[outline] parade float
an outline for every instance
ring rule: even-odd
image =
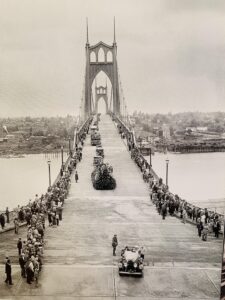
[[[100,162],[100,163],[96,165],[94,170],[91,175],[93,186],[96,190],[112,190],[116,188],[116,180],[112,177],[113,167],[106,163]]]

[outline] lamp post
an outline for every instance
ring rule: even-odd
[[[61,152],[62,166],[62,170],[64,165],[63,156],[63,146],[61,146]]]
[[[140,152],[142,148],[142,137],[140,137]]]
[[[168,169],[169,159],[167,159],[166,162],[166,185],[168,188]]]
[[[151,170],[152,164],[152,149],[150,147],[150,160],[149,167]]]
[[[69,156],[71,156],[71,138],[69,136]]]
[[[51,187],[51,161],[49,160],[47,161],[48,165],[49,177],[49,187]]]

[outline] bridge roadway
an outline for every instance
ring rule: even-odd
[[[202,242],[197,236],[196,228],[189,224],[183,224],[177,218],[168,217],[163,221],[149,199],[148,187],[143,181],[139,170],[131,159],[129,154],[114,125],[109,116],[102,116],[99,124],[103,147],[105,151],[105,161],[113,165],[117,186],[115,191],[97,191],[93,189],[90,176],[93,169],[93,157],[95,153],[95,147],[90,146],[90,137],[87,138],[83,151],[83,161],[78,165],[79,182],[75,183],[73,175],[69,196],[66,202],[63,214],[63,220],[58,228],[47,228],[46,233],[47,244],[45,248],[43,269],[38,287],[27,285],[20,277],[18,266],[13,266],[14,287],[6,287],[1,276],[0,289],[0,298],[21,299],[86,299],[120,299],[124,300],[131,299],[135,300],[146,299],[219,299],[219,293],[222,241],[210,237],[207,242]],[[120,250],[124,245],[143,245],[145,249],[145,263],[144,278],[118,277],[117,262]],[[1,260],[7,252],[12,258],[13,262],[16,262],[16,238],[13,232],[0,235],[0,250]],[[117,257],[112,256],[111,238],[115,232],[118,236],[119,242]],[[20,234],[25,236],[25,229]]]

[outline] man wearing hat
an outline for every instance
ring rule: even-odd
[[[25,267],[27,259],[26,258],[24,253],[22,252],[19,258],[19,262],[21,269],[21,276],[25,278],[26,276],[26,272]]]
[[[7,256],[6,258],[5,268],[6,278],[5,283],[9,283],[9,285],[13,285],[12,281],[11,272],[11,263],[9,258]]]
[[[22,251],[22,243],[21,238],[19,238],[17,243],[18,253],[19,257],[20,256]]]
[[[112,239],[113,254],[113,256],[116,256],[116,248],[118,244],[118,241],[117,236],[115,233]]]

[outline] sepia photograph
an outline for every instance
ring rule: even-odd
[[[225,262],[224,239],[225,187],[225,1],[220,0],[0,0],[0,210],[0,299],[17,300],[168,300],[225,300]]]

